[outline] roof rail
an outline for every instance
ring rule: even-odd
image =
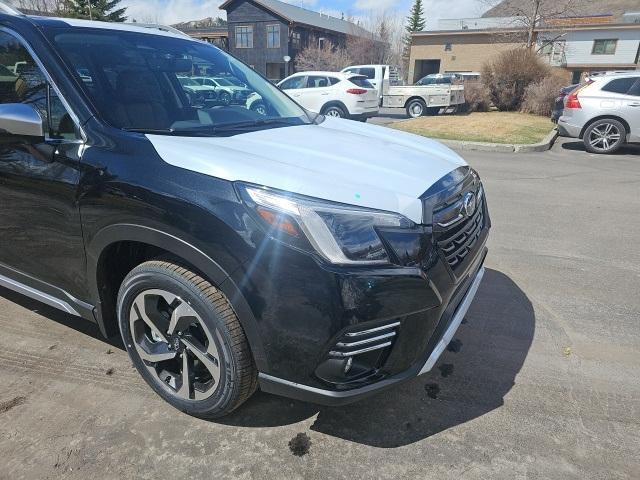
[[[0,2],[0,13],[7,14],[7,15],[24,16],[24,14],[18,10],[4,2]]]
[[[187,34],[173,27],[165,25],[159,24],[149,24],[134,22],[126,22],[127,25],[159,30],[172,33],[190,38]]]

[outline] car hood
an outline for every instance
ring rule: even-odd
[[[337,202],[401,213],[417,223],[422,223],[422,205],[419,197],[437,181],[455,169],[466,164],[460,156],[440,143],[426,138],[382,127],[340,119],[327,119],[319,125],[308,125],[269,129],[227,137],[186,137],[147,135],[160,157],[171,165],[230,181],[243,181]]]

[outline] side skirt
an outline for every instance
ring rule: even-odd
[[[94,306],[77,299],[65,291],[0,264],[0,286],[33,299],[70,314],[84,318],[95,323]]]

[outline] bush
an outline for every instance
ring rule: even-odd
[[[465,82],[465,88],[466,110],[470,112],[485,112],[489,111],[491,102],[488,90],[481,82]]]
[[[544,116],[550,116],[552,112],[560,89],[568,84],[566,76],[555,73],[537,82],[530,85],[526,88],[521,110],[525,113],[529,113]]]
[[[500,53],[492,62],[485,65],[482,70],[482,81],[488,90],[491,101],[499,111],[518,111],[522,104],[526,88],[531,84],[539,81],[548,76],[550,72],[550,67],[542,62],[535,53],[527,49],[520,48]]]

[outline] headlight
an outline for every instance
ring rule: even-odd
[[[250,209],[259,219],[272,236],[298,248],[306,249],[310,246],[328,261],[334,264],[359,265],[384,264],[389,262],[388,252],[376,230],[382,228],[410,228],[414,226],[413,222],[401,215],[318,200],[256,186],[239,184],[238,189],[243,199]]]

